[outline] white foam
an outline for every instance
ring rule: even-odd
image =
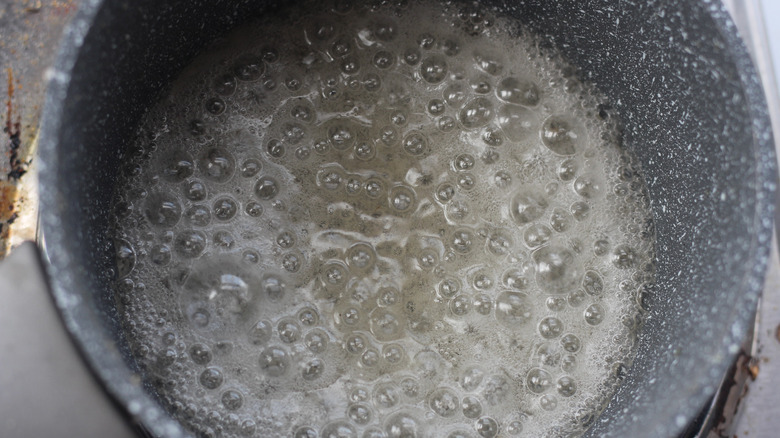
[[[460,429],[490,437],[495,426],[507,437],[522,428],[521,436],[563,436],[581,434],[583,418],[597,414],[615,388],[617,370],[632,360],[641,284],[652,281],[652,236],[643,234],[650,217],[640,177],[618,143],[613,119],[599,117],[598,95],[563,72],[569,69],[554,52],[540,52],[535,37],[518,32],[511,21],[482,12],[464,20],[455,6],[413,5],[404,10],[351,11],[342,16],[325,10],[297,17],[294,25],[262,21],[242,29],[196,60],[173,85],[170,94],[147,115],[137,146],[143,157],[133,159],[116,203],[131,206],[129,213],[117,215],[116,237],[127,241],[137,260],[118,282],[117,299],[137,357],[165,401],[185,425],[208,436],[289,436],[306,426],[324,435],[338,429],[349,437],[379,429],[389,436],[416,428],[417,436],[442,436]],[[182,215],[194,205],[206,206],[212,213],[208,226]],[[196,179],[206,187],[206,198],[184,197],[188,184]],[[559,168],[568,160],[576,165],[575,175],[559,176]],[[227,196],[239,204],[231,218],[230,206],[213,204]],[[443,111],[428,111],[433,98],[445,102]],[[428,49],[420,47],[421,33],[434,40]],[[454,189],[450,197],[439,195],[447,184]],[[255,64],[233,67],[253,55]],[[469,397],[465,414],[459,403]],[[385,51],[395,56],[389,67]]]

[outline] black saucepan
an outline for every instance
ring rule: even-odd
[[[724,7],[714,0],[507,0],[489,1],[558,47],[577,69],[581,79],[593,83],[608,98],[624,124],[624,144],[637,156],[645,172],[657,234],[657,286],[645,297],[649,313],[640,337],[638,357],[605,412],[593,422],[586,436],[675,436],[710,398],[749,327],[762,286],[772,234],[776,164],[765,100],[753,66]],[[206,43],[240,23],[280,9],[285,2],[252,0],[86,0],[65,36],[60,56],[52,73],[40,140],[43,241],[53,293],[69,330],[111,395],[154,435],[175,437],[187,434],[158,404],[152,389],[144,385],[122,334],[112,296],[113,248],[107,232],[111,198],[119,165],[126,157],[143,112],[160,97],[159,92]]]

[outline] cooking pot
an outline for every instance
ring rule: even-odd
[[[776,180],[776,162],[765,101],[754,68],[723,5],[715,1],[537,0],[483,1],[519,21],[561,51],[583,80],[594,84],[608,99],[623,123],[623,144],[637,157],[645,173],[657,237],[657,283],[642,298],[648,313],[638,340],[638,356],[605,411],[592,421],[586,436],[676,436],[710,399],[751,325],[766,268],[772,233]],[[169,437],[189,434],[163,409],[135,363],[120,325],[113,297],[114,252],[108,228],[112,194],[119,165],[126,159],[142,114],[157,100],[167,84],[207,43],[232,28],[262,14],[283,14],[284,2],[244,0],[85,0],[64,38],[60,56],[51,73],[40,138],[42,246],[47,258],[50,287],[67,327],[107,391],[152,435]]]

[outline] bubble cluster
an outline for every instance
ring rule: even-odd
[[[143,152],[127,163],[115,200],[116,301],[131,347],[147,382],[156,388],[165,407],[197,436],[248,437],[421,437],[576,436],[582,432],[581,416],[597,414],[631,364],[642,292],[653,282],[652,225],[640,169],[620,145],[616,118],[599,110],[600,96],[574,78],[560,56],[507,19],[473,5],[336,1],[294,12],[295,23],[267,19],[245,26],[193,62],[165,100],[147,114],[134,147]]]

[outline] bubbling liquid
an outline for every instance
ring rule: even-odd
[[[593,91],[570,75],[571,68],[511,21],[475,7],[421,3],[373,7],[341,3],[295,10],[289,23],[264,20],[239,30],[193,62],[146,118],[116,196],[117,304],[136,358],[170,412],[199,436],[246,437],[418,437],[577,436],[604,407],[631,362],[641,313],[640,294],[653,279],[653,232],[644,184],[630,155],[621,149],[615,122]]]

